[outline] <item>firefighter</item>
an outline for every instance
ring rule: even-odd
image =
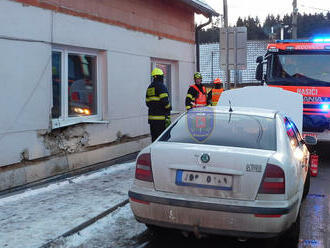
[[[152,77],[152,82],[149,86],[146,93],[146,104],[148,108],[148,122],[150,125],[150,130],[152,138],[152,142],[154,142],[170,123],[170,117],[171,105],[169,101],[169,97],[167,87],[163,84],[164,78],[164,74],[162,70],[156,67],[151,73]]]
[[[191,85],[188,90],[185,102],[186,108],[186,110],[190,110],[192,108],[202,107],[205,106],[210,105],[210,101],[211,101],[210,97],[208,97],[205,86],[202,85],[202,76],[200,72],[196,72],[195,74],[194,72],[194,80],[195,84]]]
[[[211,98],[212,106],[216,106],[220,97],[221,93],[222,95],[223,89],[222,82],[220,78],[215,78],[213,84],[214,82],[214,87],[209,93],[209,98]]]

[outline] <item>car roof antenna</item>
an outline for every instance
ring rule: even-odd
[[[232,106],[231,105],[231,101],[229,99],[229,106],[230,104],[229,112],[233,112]]]

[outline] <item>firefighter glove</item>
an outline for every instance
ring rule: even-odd
[[[171,121],[170,116],[166,116],[165,121],[165,128],[169,127],[171,123]]]

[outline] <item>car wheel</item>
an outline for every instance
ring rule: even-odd
[[[284,247],[292,248],[296,248],[298,246],[300,230],[300,210],[299,212],[296,221],[292,225],[281,238],[281,245]]]
[[[303,197],[302,199],[304,200],[308,194],[309,193],[310,185],[310,169],[308,169],[308,171],[305,182],[304,187],[303,193]]]

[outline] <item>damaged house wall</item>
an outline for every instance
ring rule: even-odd
[[[62,152],[69,153],[81,152],[88,144],[89,139],[89,135],[86,131],[84,125],[80,125],[73,128],[65,128],[64,130],[56,129],[49,133],[41,136],[44,140],[44,144],[47,150],[49,150],[51,154],[57,154]]]
[[[0,130],[0,191],[68,171],[101,162],[141,150],[150,142],[147,118],[147,109],[144,102],[146,89],[150,81],[151,61],[156,58],[171,61],[173,68],[172,82],[175,110],[184,111],[184,96],[189,86],[194,69],[194,44],[135,31],[79,17],[31,6],[8,0],[2,0],[0,4],[0,50],[3,63],[0,68],[3,88],[0,92],[1,113]],[[53,104],[52,77],[52,50],[56,47],[91,49],[98,54],[100,89],[100,120],[79,122],[54,129],[51,114]]]

